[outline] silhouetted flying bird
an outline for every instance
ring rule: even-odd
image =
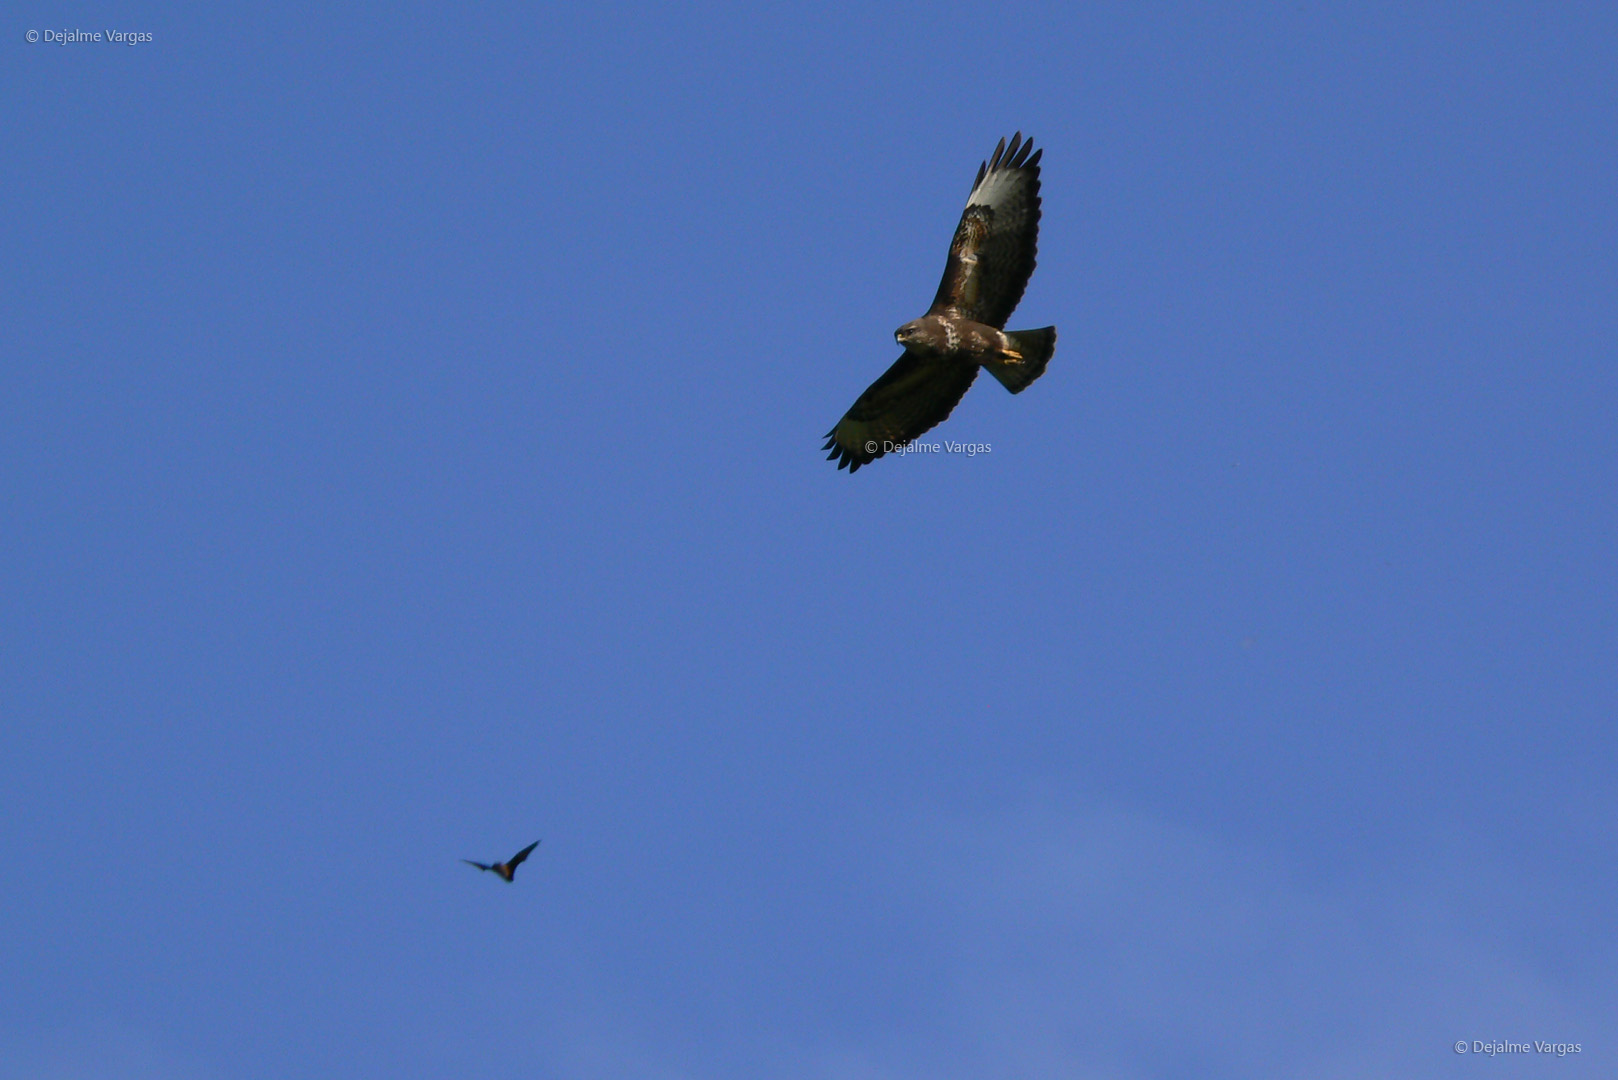
[[[496,863],[491,865],[465,859],[460,860],[481,870],[494,872],[507,882],[512,882],[516,869],[541,842],[535,841],[505,862]]]

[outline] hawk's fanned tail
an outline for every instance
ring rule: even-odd
[[[1054,352],[1057,334],[1055,326],[1040,329],[1005,332],[1012,348],[1021,354],[1022,360],[985,359],[983,367],[1013,394],[1017,394],[1041,376]]]

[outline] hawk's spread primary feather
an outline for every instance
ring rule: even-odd
[[[992,158],[981,165],[951,246],[938,292],[926,316],[900,327],[895,336],[906,351],[856,402],[828,435],[829,459],[852,472],[923,434],[948,416],[984,366],[1014,395],[1041,376],[1054,350],[1056,328],[1006,332],[1003,328],[1022,296],[1035,264],[1040,205],[1039,152],[1018,132],[1008,145],[1002,138]]]

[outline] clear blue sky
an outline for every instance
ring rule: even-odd
[[[4,15],[0,461],[0,1073],[6,1080],[506,1076],[598,1079],[1605,1077],[1618,1070],[1618,502],[1618,13],[1606,5],[1256,5],[1243,14],[1130,4],[583,5],[163,7],[15,4]],[[977,164],[1017,128],[1046,148],[1039,267],[1012,324],[1061,328],[1049,373],[1016,399],[982,378],[937,436],[990,445],[988,454],[888,457],[852,477],[824,461],[823,434],[897,354],[891,331],[927,308]],[[1456,1040],[1579,1042],[1579,1053],[1479,1060]],[[28,43],[29,29],[151,33],[140,45]],[[457,862],[501,858],[543,837],[512,886]]]

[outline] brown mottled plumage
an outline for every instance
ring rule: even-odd
[[[940,287],[927,314],[899,328],[894,337],[906,350],[887,372],[867,389],[828,435],[829,459],[852,472],[923,434],[948,416],[975,379],[980,367],[987,368],[1013,395],[1041,376],[1055,348],[1055,327],[1009,332],[1002,329],[1020,300],[1035,266],[1040,204],[1039,152],[1018,132],[1008,146],[1002,138],[992,158],[981,165],[952,243]]]
[[[520,851],[507,861],[493,864],[484,864],[471,860],[460,860],[483,871],[492,871],[508,883],[513,881],[517,866],[522,863],[537,846],[541,841],[536,841]]]

